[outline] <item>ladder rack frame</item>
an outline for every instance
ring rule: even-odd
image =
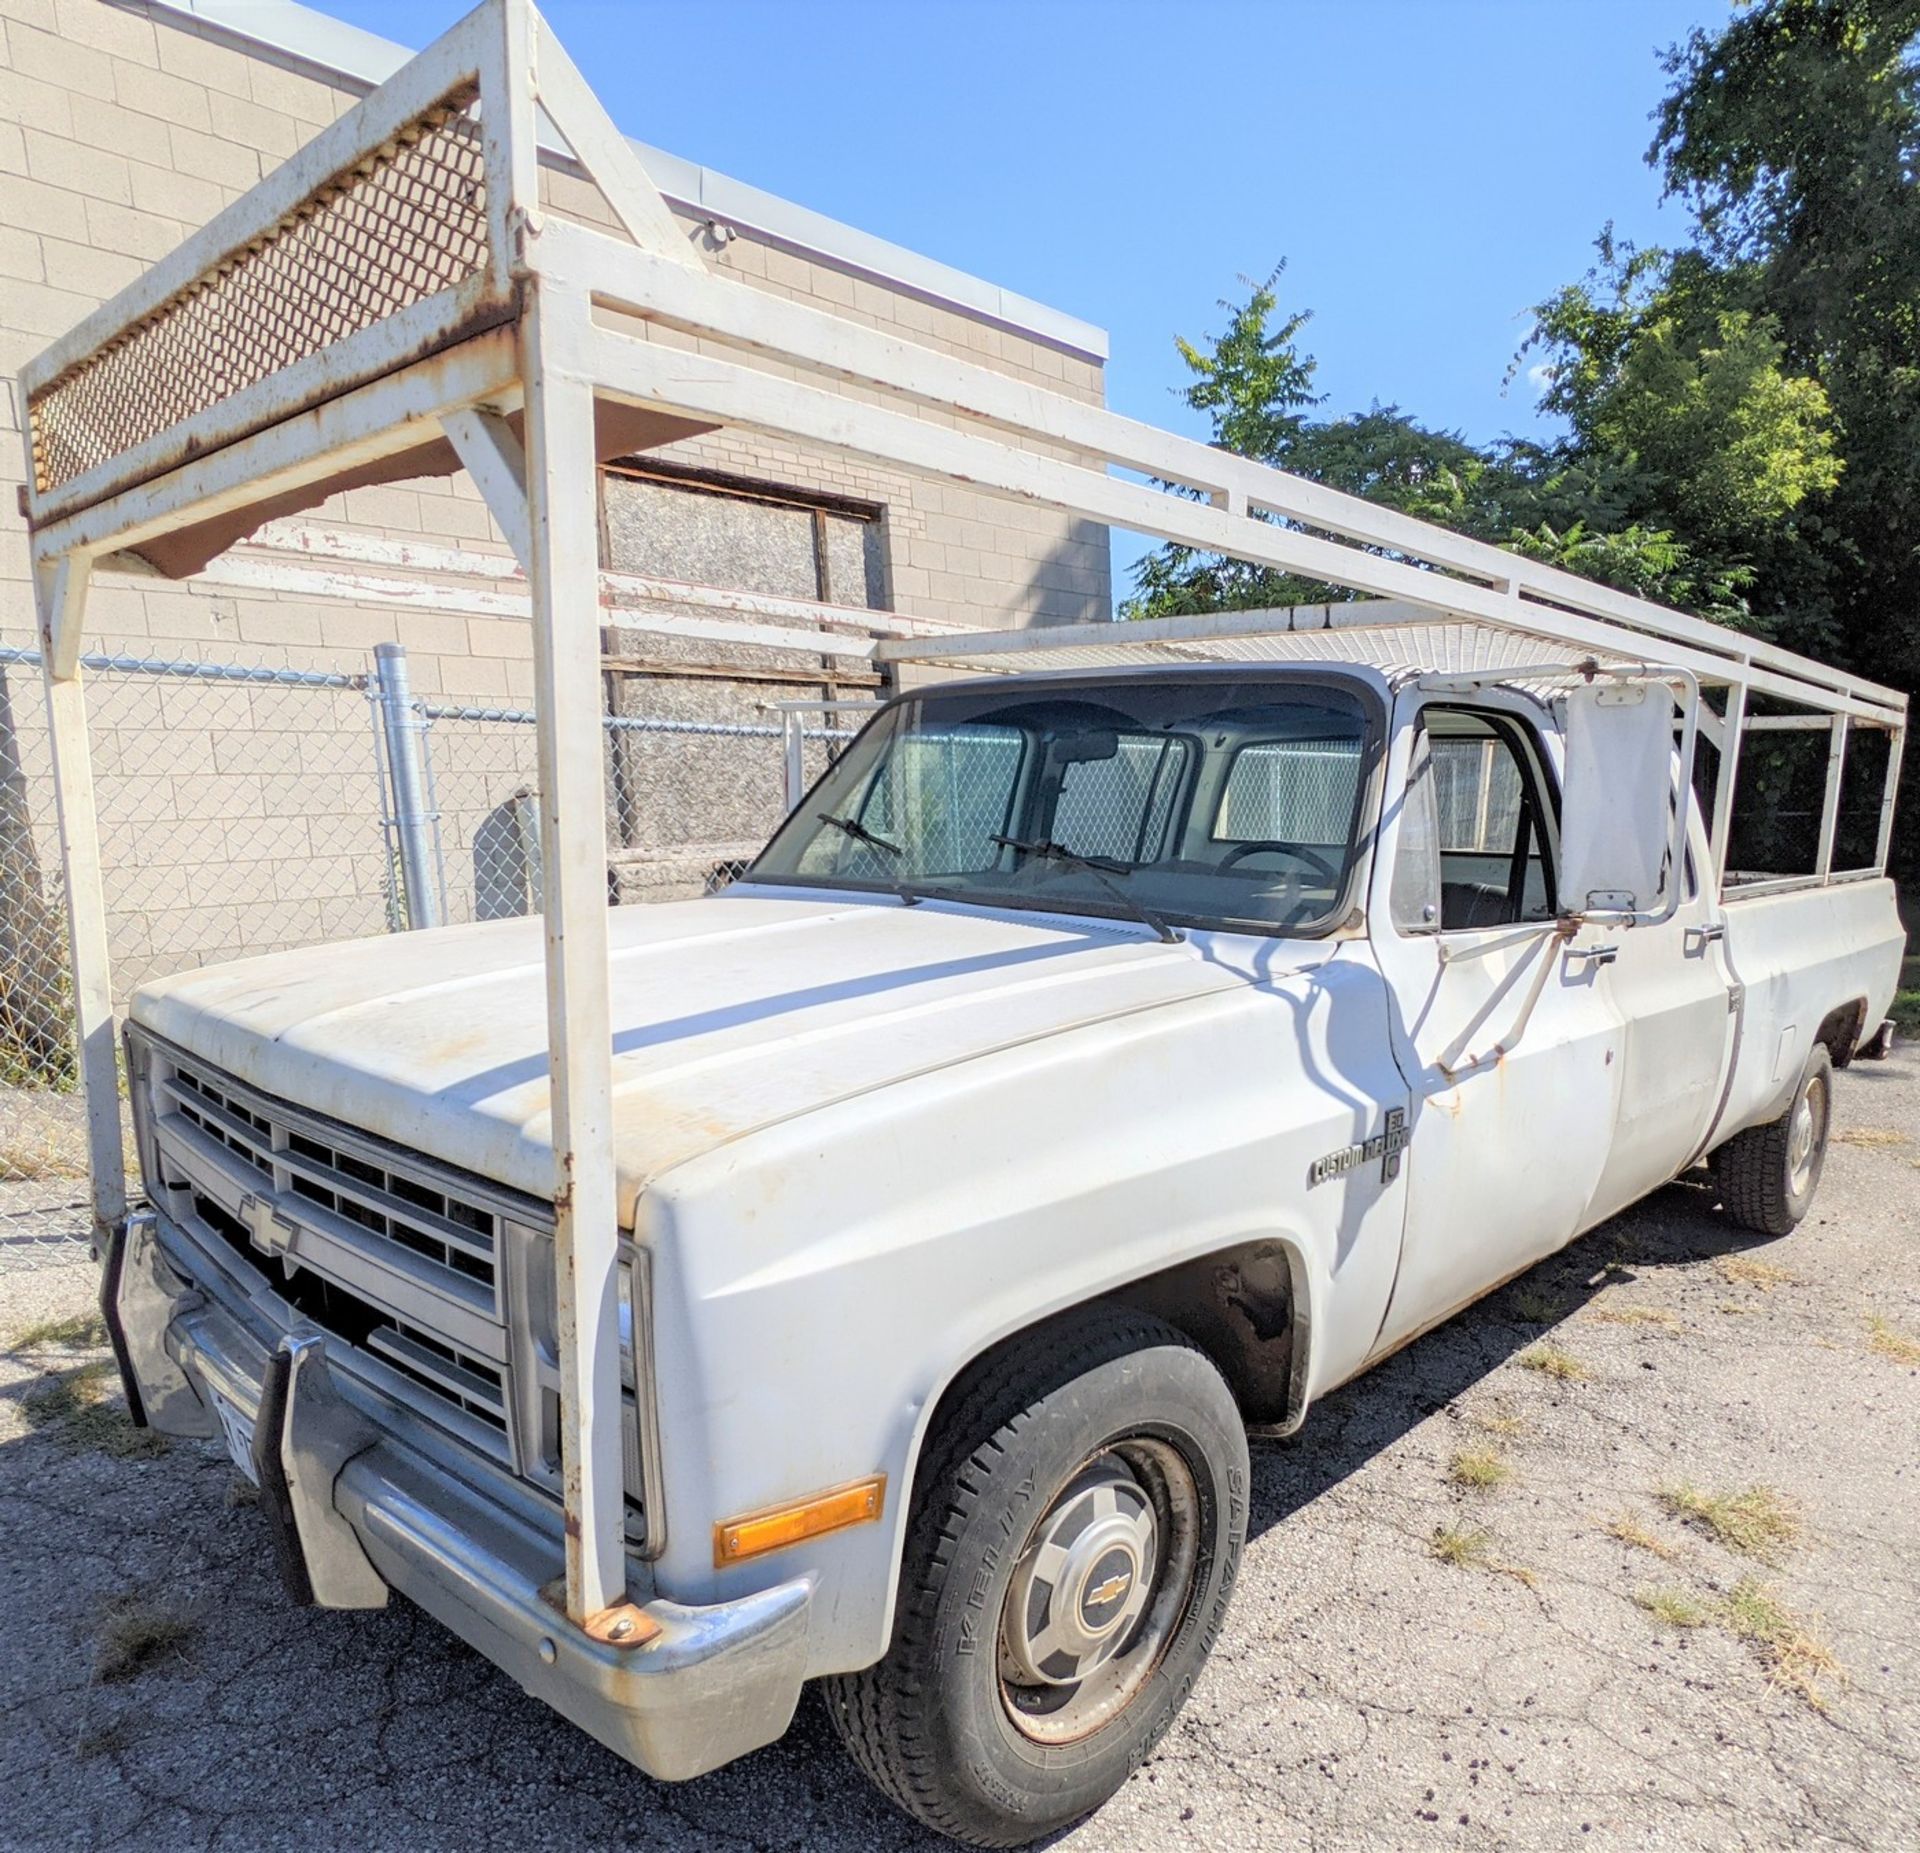
[[[1331,608],[1326,625],[1465,621],[1527,638],[1556,660],[1598,654],[1662,663],[1727,691],[1722,732],[1739,738],[1753,695],[1795,704],[1834,742],[1817,875],[1829,879],[1840,767],[1851,728],[1880,728],[1892,736],[1875,874],[1886,858],[1907,702],[1895,691],[1759,641],[753,286],[709,267],[529,0],[487,0],[172,253],[23,369],[31,549],[68,899],[77,1037],[86,1087],[96,1228],[107,1232],[126,1214],[107,932],[81,667],[89,579],[96,562],[196,523],[259,510],[263,521],[339,474],[399,458],[430,440],[450,443],[511,542],[529,590],[537,708],[569,1618],[584,1628],[627,1600],[601,728],[594,407],[624,405],[948,479],[1394,602]],[[298,240],[322,235],[334,202],[396,169],[424,136],[470,135],[484,166],[484,259],[455,280],[321,342],[257,377],[189,379],[180,418],[114,446],[87,423],[88,393],[132,342],[164,342]],[[1269,636],[1294,614],[1238,613],[1128,625],[863,640],[874,662],[968,667],[1068,644],[1151,646]],[[541,205],[538,182],[543,117],[611,208],[621,234],[562,219]],[[1713,819],[1716,872],[1727,842],[1737,754],[1724,753]],[[339,260],[341,295],[357,300],[359,269],[373,256]],[[86,467],[58,461],[77,431]]]

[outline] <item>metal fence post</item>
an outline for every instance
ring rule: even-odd
[[[789,814],[797,807],[806,790],[803,723],[801,713],[795,709],[789,709],[782,714],[784,749],[784,784],[785,809]]]
[[[434,817],[428,799],[424,760],[426,719],[412,698],[405,649],[396,643],[375,645],[375,684],[406,903],[407,924],[411,929],[444,924],[445,911],[432,844]]]

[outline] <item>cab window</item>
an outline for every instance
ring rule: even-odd
[[[1461,931],[1551,920],[1557,911],[1551,789],[1543,758],[1529,729],[1508,717],[1479,711],[1435,707],[1424,711],[1408,788],[1392,896],[1395,922],[1405,931]]]

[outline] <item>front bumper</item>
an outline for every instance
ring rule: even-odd
[[[656,1778],[695,1777],[778,1738],[792,1721],[806,1662],[810,1583],[802,1578],[729,1603],[692,1608],[636,1591],[635,1600],[653,1629],[639,1646],[623,1646],[593,1638],[567,1620],[554,1595],[565,1575],[560,1532],[489,1497],[452,1469],[458,1446],[447,1442],[445,1460],[382,1429],[333,1377],[318,1333],[280,1334],[186,1278],[195,1249],[189,1238],[152,1212],[141,1212],[113,1234],[105,1261],[102,1304],[135,1421],[173,1435],[251,1437],[251,1456],[285,1580],[294,1599],[331,1607],[378,1607],[397,1589],[567,1718]]]

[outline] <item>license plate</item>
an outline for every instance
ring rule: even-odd
[[[255,1422],[215,1392],[213,1399],[229,1453],[235,1465],[251,1483],[258,1484],[253,1455]]]

